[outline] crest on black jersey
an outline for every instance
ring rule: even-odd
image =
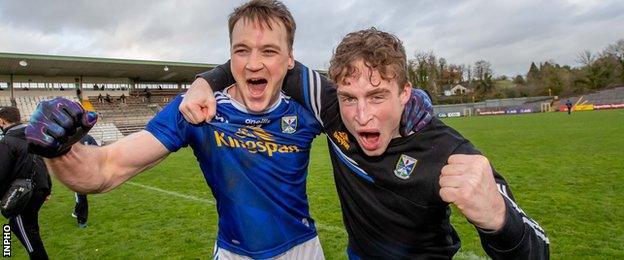
[[[418,160],[406,155],[402,154],[397,163],[394,172],[395,176],[402,179],[408,179],[413,171],[415,167],[417,164]]]

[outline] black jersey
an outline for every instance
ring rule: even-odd
[[[34,170],[33,182],[35,190],[50,190],[52,185],[50,177],[44,161],[40,156],[28,153],[28,144],[25,137],[25,124],[15,124],[5,129],[4,138],[0,139],[0,196],[3,196],[10,185],[16,178],[30,178]]]
[[[460,239],[450,223],[450,206],[439,197],[439,174],[451,154],[481,154],[476,148],[456,131],[439,120],[434,118],[429,125],[417,133],[408,136],[392,139],[384,155],[372,157],[366,156],[361,150],[355,139],[346,129],[341,120],[335,89],[328,80],[316,72],[297,62],[294,69],[289,71],[284,82],[283,91],[312,111],[322,125],[328,139],[335,180],[343,214],[343,219],[349,238],[349,258],[381,259],[450,258],[460,249]],[[495,177],[499,190],[505,199],[507,216],[503,229],[493,232],[478,229],[484,250],[490,257],[508,259],[512,258],[541,259],[549,257],[549,242],[541,227],[518,207],[505,180],[494,170]],[[229,69],[229,62],[208,73],[201,74],[215,89],[221,89],[233,82]]]

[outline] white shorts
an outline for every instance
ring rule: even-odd
[[[271,258],[271,259],[280,260],[302,259],[303,260],[325,260],[324,255],[318,236],[317,236],[305,242],[295,246],[287,251],[281,254]],[[240,255],[222,248],[218,247],[216,241],[213,254],[213,259],[224,260],[246,260],[253,259],[247,256]]]

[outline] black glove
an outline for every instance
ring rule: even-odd
[[[29,152],[33,153],[49,158],[61,156],[69,152],[72,145],[80,140],[95,124],[97,120],[97,113],[85,111],[82,105],[60,97],[54,99],[40,102],[35,112],[31,117],[29,122],[25,130],[26,137],[29,145]]]

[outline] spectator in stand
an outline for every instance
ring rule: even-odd
[[[78,86],[76,89],[76,94],[79,100],[82,100],[82,92],[80,88]]]
[[[103,97],[101,93],[98,95],[98,101],[99,103],[103,103],[104,98]]]
[[[93,89],[94,90],[99,90],[99,88],[97,84],[94,84]]]
[[[565,104],[567,108],[568,115],[570,115],[571,114],[572,104],[570,100],[568,98]]]
[[[124,93],[122,93],[122,95],[117,99],[119,100],[123,103],[125,104],[126,102],[126,97]]]
[[[106,95],[105,99],[107,102],[108,103],[112,103],[113,101],[113,100],[109,94],[107,92]]]
[[[151,97],[152,95],[150,90],[146,88],[146,92],[145,94],[147,102],[151,102]]]

